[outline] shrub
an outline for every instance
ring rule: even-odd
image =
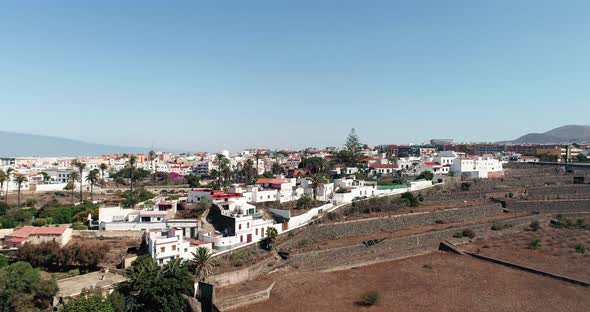
[[[436,221],[435,219],[435,224],[443,224],[447,223],[443,220],[437,219]]]
[[[35,207],[36,203],[37,205],[37,200],[33,198],[28,198],[26,201],[26,206],[29,207]]]
[[[542,248],[542,245],[540,240],[539,239],[535,239],[529,244],[529,248],[534,250]]]
[[[512,226],[508,224],[493,224],[491,228],[491,230],[496,231],[500,231],[510,227]]]
[[[75,223],[72,225],[72,229],[75,230],[88,230],[88,226],[84,224],[79,223]]]
[[[372,306],[378,304],[380,301],[380,293],[377,291],[373,290],[366,293],[362,295],[360,299],[356,303],[363,306]]]
[[[468,238],[472,239],[476,236],[474,231],[470,229],[466,229],[462,231],[462,236],[466,237],[470,237]]]
[[[580,243],[578,244],[574,247],[575,252],[584,254],[585,252],[585,246]]]
[[[456,238],[462,238],[463,236],[462,232],[457,232],[453,234],[453,237]]]
[[[428,269],[432,269],[433,268],[431,264],[425,264],[424,263],[423,268]]]
[[[34,220],[33,220],[31,224],[34,226],[40,227],[48,224],[48,220],[44,218],[38,218]]]
[[[415,197],[412,193],[408,192],[406,192],[401,195],[401,202],[407,206],[410,207],[415,207],[419,205],[419,201],[417,197]]]
[[[533,231],[536,231],[540,229],[541,227],[541,225],[539,221],[537,220],[535,220],[531,222],[529,226]]]
[[[463,182],[461,185],[461,187],[460,187],[462,191],[468,191],[470,189],[471,183],[467,182]]]

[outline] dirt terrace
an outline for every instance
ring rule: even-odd
[[[590,301],[590,289],[497,265],[469,257],[436,252],[431,254],[341,271],[318,273],[279,273],[264,278],[277,280],[269,301],[239,308],[233,311],[255,312],[308,311],[493,311],[586,311]],[[368,308],[359,306],[355,303],[362,294],[371,290],[377,290],[381,295],[381,302],[376,306]],[[426,264],[432,268],[424,268]]]
[[[501,237],[497,237],[475,242],[465,247],[465,250],[473,251],[478,250],[480,254],[549,272],[584,281],[590,282],[590,231],[577,229],[558,229],[549,226],[537,231],[529,231],[511,234]],[[529,248],[529,244],[535,239],[539,239],[542,246],[536,250]],[[585,254],[577,253],[574,249],[577,244],[585,245],[586,250]]]

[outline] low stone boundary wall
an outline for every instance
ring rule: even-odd
[[[251,266],[240,270],[226,272],[215,275],[209,276],[207,279],[207,283],[213,284],[216,287],[221,287],[241,283],[248,280],[256,278],[260,273],[274,257],[270,257]]]
[[[502,209],[500,204],[491,204],[487,205],[449,209],[431,212],[422,212],[391,216],[386,218],[375,218],[333,223],[314,225],[306,228],[304,234],[281,245],[282,248],[288,248],[296,246],[302,240],[316,241],[329,240],[337,238],[348,237],[384,231],[396,231],[401,229],[434,224],[438,220],[449,223],[452,222],[462,221],[466,219],[479,217],[492,216],[502,213]]]
[[[522,211],[546,213],[577,212],[590,212],[590,200],[580,199],[576,200],[552,200],[548,201],[538,200],[506,201],[506,208],[515,211]]]
[[[581,286],[586,287],[590,287],[590,283],[560,275],[547,272],[520,265],[510,262],[474,253],[467,252],[465,253],[481,260],[487,261],[498,264],[521,270],[540,275],[545,276],[556,279],[575,284]]]
[[[104,238],[104,239],[121,238],[142,239],[144,235],[144,230],[126,231],[111,231],[81,230],[74,230],[71,236],[75,238],[93,239],[97,239]]]
[[[273,282],[268,288],[252,293],[239,296],[232,297],[226,298],[215,303],[215,304],[220,311],[225,311],[238,308],[243,306],[265,301],[269,299],[272,290],[276,282]]]
[[[387,255],[404,255],[407,251],[425,249],[434,251],[438,249],[440,242],[448,239],[452,239],[453,234],[460,232],[466,229],[470,229],[476,232],[479,238],[498,234],[489,230],[495,222],[468,225],[396,238],[387,238],[374,246],[368,247],[361,243],[328,249],[306,252],[295,254],[291,254],[289,261],[294,265],[303,269],[308,268],[314,269],[326,267],[342,265],[346,264],[347,259],[353,259],[352,261],[366,260],[384,257],[389,260],[396,258]],[[528,226],[532,220],[542,221],[543,216],[539,215],[535,215],[500,221],[503,224],[512,225],[513,227],[501,232],[504,234],[518,231],[517,226]]]

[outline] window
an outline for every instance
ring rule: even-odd
[[[238,226],[239,231],[240,230],[242,229],[242,225],[240,223]]]
[[[240,235],[240,242],[243,242],[243,237],[244,236]]]
[[[185,253],[189,251],[188,250],[186,247],[184,250]]]
[[[165,247],[160,247],[160,252],[165,252]]]
[[[258,235],[258,229],[255,229],[255,235]]]
[[[247,228],[249,228],[249,222],[247,222]]]
[[[176,251],[176,245],[173,245],[172,247],[172,251]]]

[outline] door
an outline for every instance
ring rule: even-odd
[[[247,243],[252,242],[252,234],[247,234]]]

